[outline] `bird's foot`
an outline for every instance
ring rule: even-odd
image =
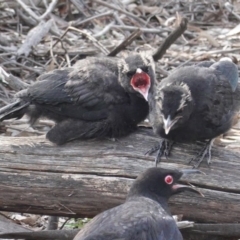
[[[189,162],[189,164],[193,162],[196,162],[196,164],[193,164],[193,168],[198,168],[205,157],[207,158],[207,163],[210,168],[211,160],[211,151],[214,139],[210,139],[212,140],[209,140],[198,154],[196,157],[192,158]]]
[[[157,151],[157,154],[155,158],[155,164],[157,168],[157,164],[161,161],[161,157],[164,155],[168,160],[168,156],[169,156],[174,142],[173,141],[165,140],[167,139],[162,139],[159,143],[159,144],[155,146],[144,154],[146,155],[150,155],[155,152]]]

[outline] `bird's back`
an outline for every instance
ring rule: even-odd
[[[143,197],[137,197],[139,198],[128,201],[121,205],[111,209],[102,213],[97,216],[85,226],[83,230],[80,231],[74,239],[75,240],[114,240],[112,239],[124,240],[182,240],[182,237],[173,218],[156,202],[150,199]]]

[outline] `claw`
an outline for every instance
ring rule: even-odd
[[[214,139],[210,139],[212,140],[209,140],[203,148],[194,159],[193,157],[189,162],[190,165],[191,162],[195,162],[197,163],[193,165],[193,168],[198,168],[202,162],[205,157],[208,157],[207,162],[207,163],[210,168],[211,162],[211,151]]]
[[[143,154],[146,155],[150,155],[155,152],[159,149],[159,145],[157,145],[155,146]]]
[[[155,165],[157,168],[157,164],[160,163],[161,159],[161,158],[164,154],[167,160],[169,156],[174,142],[166,140],[167,139],[163,139],[161,140],[160,140],[159,144],[151,149],[144,154],[146,155],[150,155],[155,152],[157,151],[157,153],[155,159]]]

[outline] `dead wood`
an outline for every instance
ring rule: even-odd
[[[0,239],[1,237],[2,239],[1,234],[6,233],[11,233],[9,232],[14,233],[23,232],[27,233],[31,231],[31,230],[28,229],[15,223],[14,221],[9,219],[4,216],[5,215],[0,214]]]
[[[108,140],[90,141],[78,141],[61,146],[54,146],[42,137],[0,137],[0,154],[1,158],[0,165],[0,210],[46,214],[50,215],[91,217],[102,211],[122,203],[133,180],[138,174],[147,168],[154,166],[154,156],[148,156],[142,155],[157,142],[159,138],[153,137],[152,130],[140,130],[130,136],[113,141]],[[239,163],[240,159],[239,152],[216,147],[213,150],[213,162],[210,168],[204,165],[200,168],[207,175],[197,175],[185,180],[198,187],[205,196],[204,198],[194,194],[183,194],[173,197],[170,202],[172,213],[177,214],[183,214],[184,219],[191,220],[196,222],[233,223],[240,221],[240,177],[238,173],[240,169]],[[200,149],[198,145],[175,144],[170,160],[164,160],[159,166],[167,168],[189,168],[188,161]]]
[[[51,19],[46,22],[45,21],[41,21],[37,26],[30,31],[29,32],[24,42],[17,52],[17,55],[21,55],[23,54],[26,56],[28,56],[31,51],[32,47],[36,46],[49,31],[52,26],[53,22],[53,20]]]
[[[135,31],[129,36],[112,51],[107,55],[110,56],[116,56],[119,52],[123,50],[128,46],[138,37],[139,37],[142,32],[141,33],[140,29],[139,29]]]
[[[194,233],[200,235],[211,235],[220,236],[235,237],[239,237],[240,235],[240,224],[238,223],[234,223],[236,224],[194,224],[194,226],[195,227],[182,230],[183,233]]]
[[[32,232],[18,232],[16,233],[14,232],[0,233],[0,239],[4,238],[5,239],[18,239],[33,240],[37,239],[38,240],[50,240],[54,239],[61,240],[72,240],[78,232],[80,230],[76,229],[72,229],[74,230],[51,230]]]
[[[163,41],[161,45],[158,49],[157,51],[153,56],[154,61],[157,61],[162,58],[164,54],[165,54],[167,50],[171,45],[172,44],[182,35],[187,28],[187,24],[188,22],[186,18],[183,18],[180,23],[174,31],[170,33],[168,37]]]
[[[181,230],[184,237],[184,239],[188,239],[205,240],[209,239],[209,235],[211,236],[211,240],[237,240],[240,235],[240,224],[194,224],[196,225],[192,228]],[[68,240],[72,240],[77,233],[81,229],[73,229],[71,230],[49,230],[33,232],[28,231],[16,232],[10,232],[4,231],[4,233],[0,233],[0,238],[10,239],[15,238],[23,238],[27,240],[33,239],[44,240],[49,239]]]

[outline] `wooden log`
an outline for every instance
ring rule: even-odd
[[[190,228],[188,228],[182,229],[182,232],[185,233],[194,233],[197,235],[207,235],[222,236],[233,237],[239,237],[240,235],[240,224],[238,223],[234,223],[236,224],[194,224],[194,226]]]
[[[0,137],[0,210],[64,216],[71,216],[92,217],[102,211],[122,203],[133,180],[139,173],[150,167],[154,167],[154,156],[145,156],[144,153],[160,140],[153,135],[151,129],[142,129],[127,137],[114,141],[106,139],[102,140],[77,141],[61,146],[54,146],[42,137]],[[173,197],[170,201],[171,210],[173,214],[183,214],[185,219],[197,222],[218,223],[236,223],[240,221],[240,173],[240,157],[239,152],[214,146],[212,154],[212,164],[210,168],[204,163],[199,168],[207,174],[205,175],[194,174],[182,182],[188,181],[198,187],[205,196],[205,198],[193,193],[180,194]],[[192,144],[175,144],[169,160],[163,159],[160,166],[166,168],[189,168],[188,162],[190,158],[200,150],[200,145]]]

